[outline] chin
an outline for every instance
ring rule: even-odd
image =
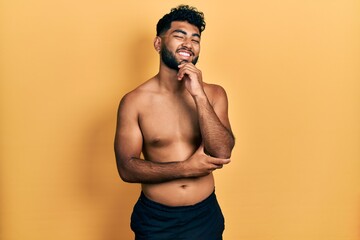
[[[180,59],[179,64],[185,63],[189,63],[191,61],[184,59],[182,60],[181,61]]]

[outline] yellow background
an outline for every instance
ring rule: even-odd
[[[227,91],[230,103],[230,117],[237,140],[231,164],[216,172],[218,198],[226,218],[225,240],[360,240],[360,232],[360,4],[359,0],[318,0],[184,1],[63,0],[4,0],[0,3],[1,113],[0,131],[1,219],[0,238],[6,240],[99,240],[132,239],[129,223],[130,213],[139,193],[139,185],[123,183],[118,176],[113,151],[113,140],[118,102],[124,94],[155,74],[158,69],[158,56],[152,47],[156,21],[172,7],[182,3],[195,5],[206,14],[207,26],[202,41],[202,51],[198,66],[203,71],[204,81],[222,84]]]

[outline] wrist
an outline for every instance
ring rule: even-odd
[[[189,172],[188,163],[187,165],[187,160],[179,162],[180,168],[181,177],[182,177],[186,178],[190,176]]]
[[[197,101],[207,101],[207,97],[206,93],[202,90],[203,91],[200,91],[197,93],[193,95],[193,98]]]
[[[206,106],[209,102],[207,97],[205,93],[204,94],[200,94],[200,95],[193,96],[193,98],[195,102],[198,107],[201,106]]]

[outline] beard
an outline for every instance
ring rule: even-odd
[[[188,61],[184,60],[178,62],[176,59],[175,55],[169,50],[167,48],[164,44],[163,46],[162,44],[160,54],[161,58],[165,65],[171,69],[175,70],[179,70],[178,65],[179,65],[183,62],[187,62]],[[195,65],[197,62],[199,57],[195,57],[192,61],[193,64]]]

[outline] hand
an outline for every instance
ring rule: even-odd
[[[186,88],[193,97],[203,94],[204,94],[204,91],[202,83],[202,74],[200,70],[195,67],[192,63],[186,62],[185,63],[181,63],[178,67],[179,67],[179,70],[177,75],[179,81],[184,81],[185,85]]]
[[[226,164],[230,163],[230,159],[226,159],[216,158],[209,156],[204,153],[204,148],[202,144],[193,155],[188,159],[183,162],[185,165],[185,169],[189,175],[189,177],[198,177],[207,175],[213,172],[214,170],[222,168],[224,164]]]

